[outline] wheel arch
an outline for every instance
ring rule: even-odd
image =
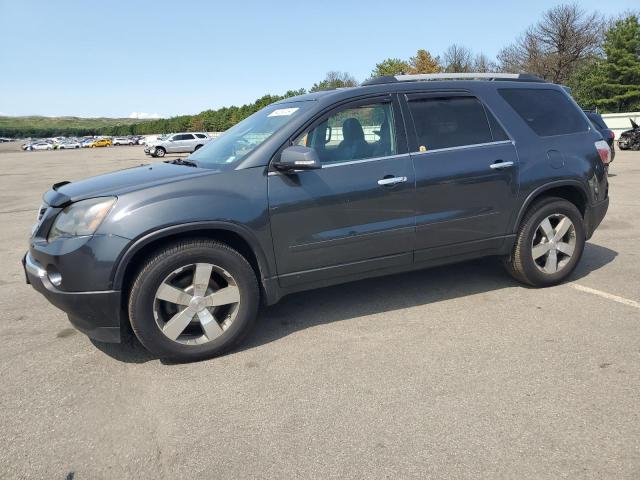
[[[114,272],[113,281],[113,289],[123,291],[123,298],[139,268],[147,257],[155,251],[170,243],[188,238],[207,238],[219,241],[235,249],[247,259],[253,268],[260,286],[265,289],[267,283],[265,279],[269,278],[271,274],[267,259],[257,240],[241,226],[224,222],[198,222],[171,226],[145,234],[134,241],[121,256]]]
[[[545,197],[557,197],[562,198],[574,204],[585,218],[589,202],[589,196],[586,188],[582,182],[575,180],[568,181],[564,180],[561,181],[549,183],[537,188],[529,194],[520,208],[513,227],[513,232],[517,229],[525,214],[531,205],[536,201]]]

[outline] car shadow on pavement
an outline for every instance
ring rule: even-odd
[[[513,279],[505,272],[498,258],[485,258],[468,262],[360,281],[296,294],[283,298],[280,303],[264,309],[252,333],[236,351],[252,348],[274,341],[300,330],[323,324],[438,302],[511,287],[527,288]],[[587,242],[582,260],[568,281],[574,281],[584,277],[610,263],[618,255],[614,250]]]
[[[406,273],[369,279],[295,294],[283,298],[278,304],[262,309],[252,332],[231,354],[263,345],[280,339],[298,331],[319,325],[422,305],[513,287],[529,288],[512,279],[503,269],[498,259],[492,257],[472,261]],[[108,356],[120,361],[130,363],[142,363],[158,359],[143,348],[133,335],[120,344],[107,344],[93,341],[95,346]],[[618,255],[614,250],[587,242],[581,261],[569,281],[579,280],[609,263]],[[161,361],[169,366],[173,362]]]

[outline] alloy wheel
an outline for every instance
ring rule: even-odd
[[[544,218],[536,229],[532,242],[532,257],[538,269],[547,274],[554,274],[565,268],[573,256],[576,244],[576,232],[575,227],[571,220],[566,216],[562,214],[553,214]]]
[[[154,316],[157,325],[165,336],[171,340],[186,345],[198,345],[210,342],[221,336],[232,324],[237,315],[240,304],[240,292],[234,278],[223,268],[207,263],[196,263],[179,268],[170,273],[162,282],[156,292],[154,302]]]

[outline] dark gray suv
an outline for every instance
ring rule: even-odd
[[[118,342],[130,325],[142,344],[159,356],[191,361],[220,354],[236,345],[253,325],[261,301],[268,305],[293,292],[484,256],[501,256],[510,274],[526,284],[542,287],[559,283],[573,271],[588,240],[603,218],[608,206],[608,181],[604,166],[609,156],[608,146],[564,89],[527,75],[416,75],[376,78],[359,87],[314,93],[284,100],[260,110],[187,158],[128,169],[72,183],[60,182],[45,194],[24,262],[28,282],[64,312],[77,328],[98,341]]]

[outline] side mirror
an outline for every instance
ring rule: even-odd
[[[318,169],[323,168],[321,164],[316,151],[311,148],[303,146],[290,146],[283,150],[279,161],[273,164],[275,168],[281,171],[306,170]]]

